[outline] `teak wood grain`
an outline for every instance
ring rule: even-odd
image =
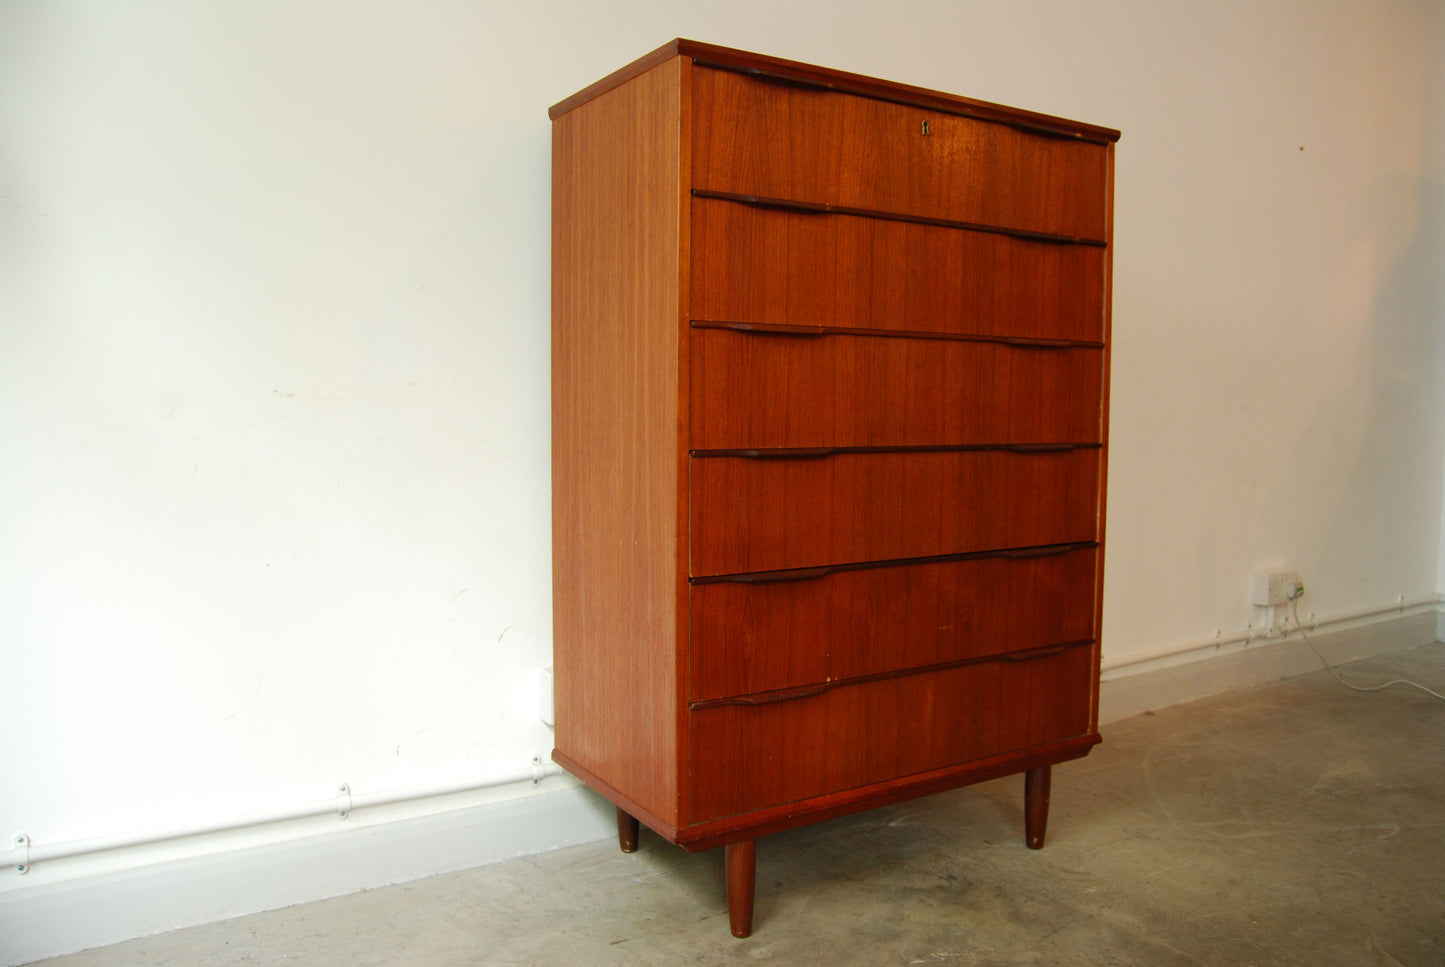
[[[618,806],[619,845],[634,848],[639,821],[688,849],[726,846],[730,923],[739,936],[750,932],[756,837],[794,826],[1012,773],[1028,773],[1026,839],[1042,845],[1051,766],[1085,754],[1097,740],[1111,291],[1114,130],[808,65],[679,39],[553,107],[553,567],[556,760]]]
[[[844,453],[817,459],[755,459],[740,457],[698,457],[691,464],[691,574],[695,577],[955,554],[994,549],[1089,541],[1096,539],[1099,449],[1083,448],[1061,452],[947,451]]]
[[[646,810],[676,823],[677,805],[679,624],[686,620],[678,599],[678,512],[687,495],[678,470],[679,359],[680,145],[676,130],[680,96],[679,63],[667,63],[557,119],[553,125],[553,193],[552,388],[554,661],[556,746],[564,755],[622,788]]]
[[[1093,600],[1097,547],[1077,546],[1042,556],[996,556],[844,570],[801,581],[721,582],[693,585],[690,594],[690,651],[688,700],[695,702],[805,686],[1091,639],[1094,635]]]
[[[1019,129],[885,101],[784,84],[735,72],[697,68],[694,73],[693,189],[869,210],[1097,241],[1105,240],[1105,199],[1102,188],[1107,160],[1105,146],[1032,134]]]
[[[782,326],[818,327],[1077,341],[1100,344],[1103,337],[1104,248],[1025,239],[1007,235],[878,218],[813,213],[700,197],[693,200],[691,316],[698,320]]]
[[[895,338],[837,334],[817,337],[699,328],[692,331],[690,447],[694,450],[995,444],[1096,443],[1100,441],[1101,349],[1021,347],[989,342]]]
[[[1000,752],[1017,750],[1091,732],[1089,689],[1093,647],[1080,644],[1052,656],[1018,661],[1002,659],[946,670],[839,687],[811,697],[756,706],[729,705],[692,712],[689,739],[692,762],[689,781],[692,821],[735,815],[774,804],[799,801],[895,777],[916,774]]]

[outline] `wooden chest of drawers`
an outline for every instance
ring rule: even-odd
[[[1026,773],[1026,841],[1042,846],[1051,764],[1084,755],[1095,742],[1103,541],[1113,147],[1118,131],[679,39],[553,107],[553,497],[556,760],[618,806],[622,847],[635,848],[638,821],[691,850],[725,845],[733,933],[750,932],[755,838],[770,832],[1014,772]]]

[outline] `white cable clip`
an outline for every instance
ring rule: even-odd
[[[546,774],[540,754],[535,754],[532,757],[533,775],[532,779],[534,786],[539,784]]]
[[[29,835],[21,833],[15,836],[14,843],[15,849],[21,854],[15,866],[16,870],[19,874],[29,873],[30,865],[29,853],[31,843]]]
[[[346,819],[352,807],[351,792],[348,784],[344,783],[339,787],[337,801],[337,807],[340,819]]]

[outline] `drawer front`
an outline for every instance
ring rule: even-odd
[[[690,462],[690,574],[695,577],[947,555],[1008,548],[1091,541],[1096,540],[1100,448],[1082,448],[1057,452],[1018,452],[1001,450],[841,453],[819,458],[694,457]]]
[[[837,571],[815,579],[761,583],[720,582],[693,585],[690,590],[689,700],[695,702],[806,686],[1092,639],[1097,548],[1087,545],[1044,556],[1000,556]]]
[[[997,234],[902,221],[837,214],[805,213],[700,197],[693,200],[691,317],[698,320],[768,325],[821,327],[1101,342],[1103,337],[1104,248],[1028,240]]]
[[[1102,349],[1020,347],[988,342],[844,335],[805,337],[698,327],[691,334],[690,449],[699,450],[801,447],[922,446],[1016,443],[1101,442]]]
[[[1047,657],[1018,660],[1001,659],[945,670],[835,687],[813,696],[761,705],[727,705],[689,712],[688,816],[695,823],[830,794],[1086,734],[1092,727],[1094,647],[1082,644]]]
[[[1106,148],[1102,145],[1034,134],[1004,125],[853,95],[698,67],[693,70],[693,189],[889,213],[1101,241],[1106,237]]]

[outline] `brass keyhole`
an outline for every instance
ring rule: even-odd
[[[930,123],[927,119],[921,122],[921,134],[927,136],[931,134],[930,127]]]

